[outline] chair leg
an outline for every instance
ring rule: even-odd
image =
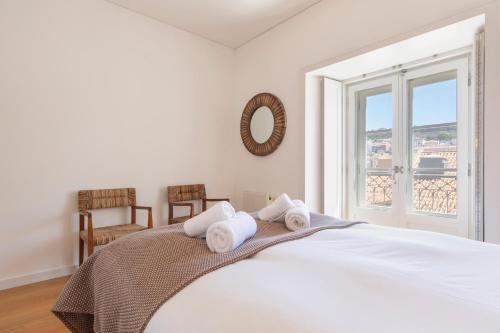
[[[148,212],[148,229],[149,229],[153,228],[153,224],[152,209],[149,209]]]
[[[88,242],[87,243],[88,253],[88,257],[90,257],[93,253],[94,245],[92,241]]]
[[[79,242],[79,266],[81,266],[83,262],[84,256],[84,242],[80,237]]]

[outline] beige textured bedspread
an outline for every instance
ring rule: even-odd
[[[88,259],[73,276],[66,285],[53,308],[53,312],[72,332],[143,332],[149,321],[158,308],[182,289],[198,278],[217,269],[249,257],[273,245],[305,237],[325,229],[345,228],[361,222],[340,221],[323,215],[311,214],[311,229],[289,232],[283,224],[257,221],[258,229],[255,235],[234,251],[222,254],[212,253],[208,248],[204,239],[190,238],[185,235],[181,224],[147,230],[123,238],[111,243]]]

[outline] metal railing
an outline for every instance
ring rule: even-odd
[[[414,209],[418,211],[443,214],[456,214],[457,192],[457,168],[440,169],[417,168],[413,170],[413,199]]]
[[[391,170],[383,169],[367,169],[366,186],[366,200],[369,205],[386,206],[390,206],[392,202],[393,175]]]
[[[456,214],[457,190],[457,180],[456,169],[430,169],[416,168],[411,171],[413,184],[412,182],[413,209],[416,211],[441,214]],[[368,169],[366,175],[365,197],[367,205],[386,206],[392,205],[392,193],[394,181],[392,171],[385,169]]]

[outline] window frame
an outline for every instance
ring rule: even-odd
[[[343,138],[344,160],[343,177],[346,181],[346,193],[343,197],[344,202],[342,204],[343,210],[342,217],[349,218],[352,210],[353,203],[357,204],[357,198],[352,195],[358,192],[358,185],[352,173],[358,170],[349,170],[346,162],[357,157],[358,153],[354,154],[345,148],[349,145],[357,147],[358,143],[353,141],[352,129],[348,125],[353,123],[351,118],[356,115],[351,110],[352,93],[349,88],[355,85],[359,87],[357,90],[372,86],[375,81],[386,82],[392,78],[397,78],[397,86],[398,96],[392,96],[397,102],[398,110],[404,109],[402,113],[399,111],[397,116],[403,117],[402,121],[407,125],[408,106],[403,101],[408,92],[408,87],[403,83],[417,76],[421,76],[427,69],[431,75],[434,71],[430,68],[438,69],[438,71],[445,71],[450,68],[461,67],[457,74],[457,79],[470,81],[469,76],[471,54],[470,49],[460,54],[443,59],[438,59],[432,62],[426,61],[421,64],[403,70],[399,69],[383,75],[362,80],[343,81],[343,106],[344,121]],[[450,233],[453,228],[458,229],[458,233],[463,236],[473,235],[475,228],[474,219],[470,217],[473,210],[471,206],[471,179],[467,173],[469,168],[462,168],[459,172],[457,169],[457,177],[468,182],[467,189],[467,195],[459,199],[461,203],[457,203],[457,209],[463,209],[465,220],[461,227],[456,228],[456,224],[453,220],[454,215],[451,215],[451,221],[446,222],[449,218],[448,213],[444,217],[440,214],[425,212],[419,212],[413,215],[408,209],[408,201],[412,201],[412,196],[405,193],[406,200],[404,204],[405,214],[413,216],[409,221],[400,221],[399,226],[425,229],[429,226],[418,220],[418,216],[431,217],[438,219],[444,219],[441,227],[433,231]],[[469,118],[473,118],[471,110],[471,88],[469,84],[465,90],[457,91],[457,95],[463,95],[469,101],[463,105],[469,109],[464,113],[457,112],[457,123],[467,124],[465,137],[470,141],[465,144],[468,153],[459,155],[465,155],[469,165],[473,164],[472,143],[469,138],[473,137],[472,129],[469,125]],[[400,130],[406,132],[400,134],[403,141],[401,148],[408,147],[408,135],[409,125],[401,126]],[[407,148],[400,165],[405,166],[407,175],[410,172],[408,154],[411,150]],[[412,190],[408,186],[408,177],[400,177],[405,179],[404,191]],[[373,210],[387,210],[387,207],[369,206]],[[456,146],[461,146],[458,141]],[[397,118],[392,121],[399,121]],[[459,134],[457,129],[457,139]]]

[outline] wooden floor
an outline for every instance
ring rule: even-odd
[[[50,311],[56,299],[69,277],[64,277],[11,289],[0,291],[0,333],[39,332],[48,332],[52,333],[69,332],[64,326]]]

